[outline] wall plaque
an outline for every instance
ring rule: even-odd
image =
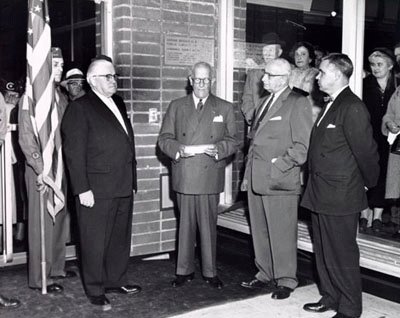
[[[191,37],[182,37],[169,35],[165,35],[165,65],[192,65],[199,61],[203,61],[209,63],[212,67],[214,64],[214,39],[207,39]]]

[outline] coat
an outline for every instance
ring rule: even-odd
[[[202,112],[199,114],[195,108],[193,97],[190,95],[180,98],[171,102],[164,117],[158,141],[159,148],[172,160],[172,187],[175,192],[186,194],[216,194],[220,193],[224,190],[225,174],[225,168],[228,157],[236,152],[238,145],[234,110],[232,104],[217,97],[210,94],[207,99]],[[202,144],[215,144],[218,149],[218,158],[216,159],[204,154],[196,155],[192,157],[175,160],[178,152],[181,145],[200,145]]]
[[[362,101],[347,87],[338,95],[318,126],[316,126],[324,111],[322,110],[312,131],[308,158],[308,182],[300,205],[314,212],[337,216],[357,213],[368,207],[365,187],[372,188],[378,180],[379,172],[377,145],[374,139],[368,111]]]
[[[128,134],[125,131],[113,113],[100,99],[93,91],[89,91],[86,95],[70,103],[64,115],[61,128],[62,132],[64,153],[74,196],[92,190],[95,198],[110,199],[120,197],[126,197],[132,195],[132,190],[137,190],[135,147],[133,129],[127,116],[124,102],[118,95],[111,96],[120,112],[124,121]]]
[[[313,123],[312,118],[312,108],[307,98],[287,87],[273,104],[264,117],[255,133],[251,142],[248,154],[244,179],[251,180],[251,187],[255,193],[263,195],[297,195],[301,193],[300,168],[306,161],[309,142],[309,138]],[[268,97],[260,101],[258,108],[262,106]],[[271,163],[273,158],[277,158],[275,162]]]

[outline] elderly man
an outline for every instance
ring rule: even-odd
[[[189,78],[194,93],[171,102],[167,110],[159,136],[158,145],[165,154],[172,159],[172,186],[177,195],[177,202],[180,213],[179,230],[178,256],[176,273],[177,277],[171,284],[175,287],[179,287],[194,278],[195,265],[194,261],[196,240],[196,229],[198,224],[200,234],[202,261],[202,271],[204,280],[215,288],[221,289],[224,285],[217,275],[216,256],[216,235],[217,211],[219,199],[219,193],[223,191],[226,161],[237,149],[235,117],[233,105],[211,94],[211,88],[213,81],[211,66],[203,61],[193,65],[191,76]]]
[[[137,188],[135,150],[133,129],[126,113],[126,108],[122,99],[115,94],[117,90],[117,78],[110,58],[100,57],[90,64],[87,74],[87,80],[91,89],[86,95],[70,103],[62,122],[62,129],[64,145],[64,152],[73,192],[77,202],[77,220],[79,229],[82,272],[84,285],[89,301],[103,310],[111,310],[111,305],[104,293],[135,294],[141,291],[140,286],[128,284],[127,270],[129,261],[131,240],[133,202],[133,193]]]
[[[258,269],[255,279],[248,282],[242,282],[241,286],[250,289],[263,289],[272,294],[273,299],[287,299],[298,284],[296,276],[297,262],[297,213],[299,197],[301,192],[300,175],[300,167],[306,161],[309,142],[309,138],[313,123],[312,116],[312,108],[307,98],[291,90],[288,85],[291,68],[290,64],[284,59],[278,58],[269,62],[266,66],[263,78],[264,87],[271,95],[261,100],[249,135],[251,139],[244,177],[241,187],[241,191],[247,191],[250,217],[250,222],[255,254],[255,263]]]
[[[379,173],[377,146],[374,140],[368,111],[363,103],[348,87],[349,79],[353,71],[352,62],[346,54],[334,53],[323,58],[319,68],[318,83],[321,90],[329,95],[330,100],[320,113],[312,132],[308,159],[309,177],[301,205],[312,211],[313,244],[322,297],[318,302],[305,304],[303,310],[320,313],[332,309],[337,311],[336,318],[360,317],[362,310],[362,293],[359,263],[359,250],[356,240],[359,213],[368,206],[366,189],[376,185]]]
[[[43,159],[41,153],[41,148],[37,140],[32,124],[30,112],[20,103],[19,114],[19,142],[26,159],[26,167],[25,172],[28,200],[28,217],[29,263],[28,282],[30,289],[40,290],[42,285],[41,274],[40,217],[40,196],[39,192],[44,190],[46,186],[43,180]],[[54,221],[49,213],[45,213],[45,243],[47,271],[47,293],[58,293],[63,291],[63,287],[53,282],[53,278],[66,278],[75,277],[76,273],[72,271],[65,271],[65,261],[66,245],[69,234],[69,215],[64,207],[56,216]],[[59,84],[62,76],[64,60],[60,49],[53,47],[51,51],[52,53],[52,70],[56,86],[55,93],[60,118],[61,120],[68,103],[66,96],[60,91]],[[56,129],[54,138],[61,138],[59,129]],[[63,184],[63,190],[66,191],[66,181]]]
[[[77,69],[78,68],[73,68],[66,73],[66,76],[64,81],[62,81],[60,85],[64,87],[67,90],[69,99],[71,101],[73,101],[78,98],[83,96],[85,93],[84,87],[83,87],[85,83],[85,78],[81,70]]]
[[[275,33],[269,33],[264,35],[262,39],[263,46],[262,50],[262,54],[264,62],[264,66],[254,69],[248,71],[243,93],[242,100],[241,110],[245,118],[246,122],[250,125],[253,119],[254,111],[258,105],[263,96],[269,94],[263,89],[263,84],[261,80],[264,74],[264,68],[267,63],[272,60],[279,57],[283,52],[282,48],[285,44],[285,42],[280,40],[278,35]]]

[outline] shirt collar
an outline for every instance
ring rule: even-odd
[[[195,105],[197,105],[200,99],[193,93],[192,94]],[[202,98],[202,102],[204,106],[206,102],[206,101],[210,95],[206,96],[208,97]]]
[[[350,85],[346,85],[344,86],[336,91],[336,92],[331,95],[330,95],[332,102],[334,101],[341,92],[349,86]]]

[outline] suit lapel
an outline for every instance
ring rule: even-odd
[[[273,117],[276,112],[280,109],[285,101],[289,95],[291,91],[289,87],[287,87],[279,96],[275,102],[274,102],[260,123],[258,128],[256,132],[256,135],[268,121],[269,119]]]
[[[191,140],[193,136],[196,131],[199,121],[198,115],[196,111],[192,94],[188,95],[183,108],[183,124],[186,125],[184,131],[186,131],[187,136],[188,140]]]

